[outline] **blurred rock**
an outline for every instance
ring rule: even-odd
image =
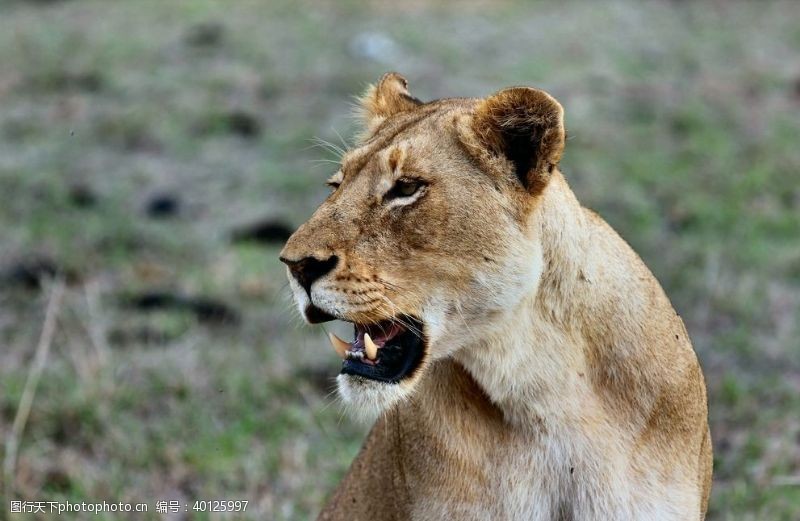
[[[248,138],[256,137],[261,134],[261,125],[257,117],[247,112],[240,110],[236,110],[229,113],[226,118],[227,129],[233,134]]]
[[[233,324],[239,322],[239,314],[226,304],[222,302],[208,298],[192,298],[185,301],[200,322],[223,324]]]
[[[265,219],[244,226],[233,231],[231,235],[234,242],[255,242],[265,244],[284,244],[293,233],[293,228],[283,222]]]
[[[61,468],[51,468],[45,475],[43,488],[49,491],[64,493],[70,491],[73,485],[72,479],[67,471]]]
[[[161,219],[172,217],[178,214],[181,205],[179,195],[172,193],[164,192],[164,193],[153,194],[146,203],[145,210],[148,217]]]
[[[71,203],[76,207],[86,209],[95,206],[97,202],[97,197],[93,190],[88,185],[80,184],[76,184],[69,188],[68,196]]]
[[[126,305],[142,311],[153,311],[159,309],[164,309],[180,307],[182,299],[173,293],[158,291],[151,291],[127,297],[125,300]]]
[[[239,313],[225,303],[215,299],[204,297],[185,296],[165,291],[149,291],[123,298],[123,304],[128,307],[147,312],[158,310],[166,310],[187,311],[193,313],[199,322],[218,324],[234,324],[239,322]]]
[[[224,26],[216,22],[200,23],[189,28],[184,39],[188,45],[195,47],[210,47],[217,46],[222,43],[224,36]]]
[[[192,125],[191,131],[197,135],[203,136],[206,135],[230,134],[249,139],[258,137],[262,132],[262,125],[257,116],[257,115],[241,109],[235,109],[228,112],[214,112],[206,115],[199,121]]]
[[[384,33],[376,32],[363,32],[354,36],[349,43],[349,49],[351,54],[356,57],[371,60],[380,63],[388,64],[393,62],[398,59],[400,52],[399,47],[393,39]]]
[[[5,285],[21,287],[32,290],[40,289],[42,281],[53,278],[60,275],[64,276],[64,272],[55,261],[47,257],[35,256],[15,261],[0,272],[0,281]]]

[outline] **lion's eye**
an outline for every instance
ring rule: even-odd
[[[343,175],[341,170],[339,170],[326,180],[326,184],[334,191],[339,187],[343,179]]]
[[[423,185],[423,183],[416,180],[401,179],[396,181],[394,185],[388,193],[386,197],[390,199],[406,197],[411,197],[417,193]]]

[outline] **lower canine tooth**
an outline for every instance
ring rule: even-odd
[[[334,348],[336,352],[340,357],[340,358],[344,359],[351,346],[351,344],[344,341],[332,333],[329,333],[329,337],[330,341]]]
[[[371,360],[375,360],[377,356],[377,352],[378,348],[371,338],[368,333],[364,333],[364,342],[365,350],[367,358]]]

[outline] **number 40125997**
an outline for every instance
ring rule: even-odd
[[[198,500],[193,503],[192,511],[209,512],[245,512],[249,501],[245,500]]]

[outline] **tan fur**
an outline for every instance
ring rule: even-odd
[[[424,104],[410,97],[404,78],[391,73],[365,95],[363,106],[368,133],[343,159],[339,187],[292,237],[281,255],[288,259],[339,257],[335,269],[313,284],[310,297],[292,280],[301,311],[311,301],[319,308],[342,319],[366,324],[402,313],[421,317],[429,343],[423,367],[398,385],[339,375],[340,393],[353,411],[380,415],[355,462],[319,518],[326,520],[524,519],[529,520],[673,520],[704,519],[710,487],[711,451],[703,376],[685,328],[657,281],[632,249],[596,214],[581,207],[557,167],[564,147],[563,109],[543,91],[525,88],[506,89],[486,99],[448,99]],[[428,184],[412,202],[388,201],[384,195],[398,178],[421,178]]]

